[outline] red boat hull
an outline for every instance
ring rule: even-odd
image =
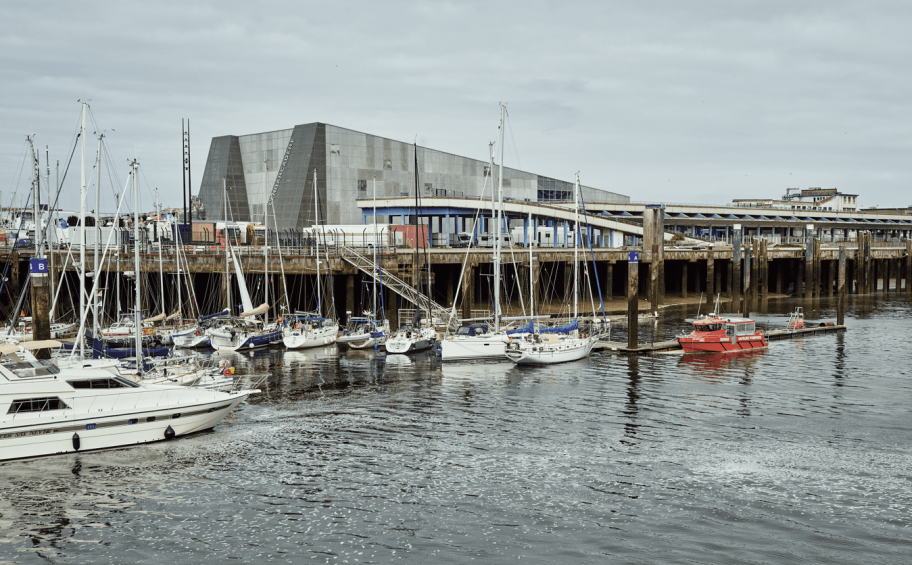
[[[677,338],[685,353],[719,353],[736,352],[754,349],[760,349],[768,346],[768,342],[764,334],[755,334],[753,335],[747,335],[737,336],[733,342],[731,337],[718,337],[714,336],[710,337],[681,337]]]

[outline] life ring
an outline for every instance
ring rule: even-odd
[[[196,330],[195,334],[196,336],[200,336],[202,335],[200,330]]]

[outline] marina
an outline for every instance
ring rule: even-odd
[[[904,295],[848,296],[845,315],[851,330],[775,341],[765,350],[727,355],[621,356],[595,352],[589,359],[549,368],[521,368],[507,361],[441,364],[431,352],[411,357],[328,347],[305,350],[266,349],[227,355],[241,373],[269,373],[261,391],[212,432],[138,448],[0,464],[5,533],[2,553],[22,563],[71,558],[81,561],[119,561],[125,546],[155,554],[157,559],[280,562],[296,559],[360,562],[420,562],[439,555],[455,561],[516,562],[636,562],[657,552],[673,560],[704,560],[707,547],[724,546],[748,562],[786,563],[805,560],[902,562],[907,538],[909,493],[901,478],[909,463],[909,431],[884,415],[904,411],[909,392],[909,349],[897,345],[907,334],[909,303]],[[804,304],[808,327],[836,317],[836,299],[825,297],[809,305],[788,297],[771,301],[756,323],[763,328],[784,327],[796,306]],[[671,340],[697,313],[697,304],[668,308],[658,320],[643,320],[640,335],[657,342]]]

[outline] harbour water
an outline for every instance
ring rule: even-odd
[[[848,297],[846,332],[771,343],[769,350],[740,355],[693,357],[671,354],[628,358],[601,352],[582,362],[542,368],[518,368],[507,362],[442,365],[430,354],[411,358],[329,348],[299,352],[265,351],[233,357],[241,372],[272,374],[262,392],[211,432],[150,446],[0,464],[0,563],[771,563],[905,563],[912,552],[912,363],[910,302],[903,296]],[[640,340],[667,339],[686,328],[683,318],[696,312],[671,309],[656,325],[640,327]],[[760,326],[783,328],[796,300],[770,301],[768,313],[756,317]],[[808,321],[835,319],[835,298],[807,312]]]

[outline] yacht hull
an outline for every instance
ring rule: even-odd
[[[563,363],[575,361],[585,358],[590,354],[596,342],[593,337],[582,339],[569,339],[557,344],[538,344],[528,342],[524,343],[514,342],[505,350],[506,357],[518,365],[546,365]]]
[[[453,361],[483,359],[495,359],[506,360],[505,352],[509,337],[502,335],[470,337],[460,337],[456,336],[442,340],[440,344],[441,352],[441,360],[446,361]]]
[[[210,392],[207,396],[209,400],[197,403],[175,404],[166,407],[152,406],[117,411],[111,410],[104,416],[92,413],[76,413],[70,418],[53,420],[24,418],[17,421],[8,421],[0,430],[0,460],[25,459],[60,454],[124,447],[165,440],[169,426],[176,437],[212,428],[222,419],[247,398],[252,391],[243,391],[220,399],[212,399]]]
[[[282,337],[282,342],[287,349],[301,349],[326,346],[336,342],[336,337],[338,333],[338,326],[325,327],[314,330],[299,329],[299,330],[286,329]]]

